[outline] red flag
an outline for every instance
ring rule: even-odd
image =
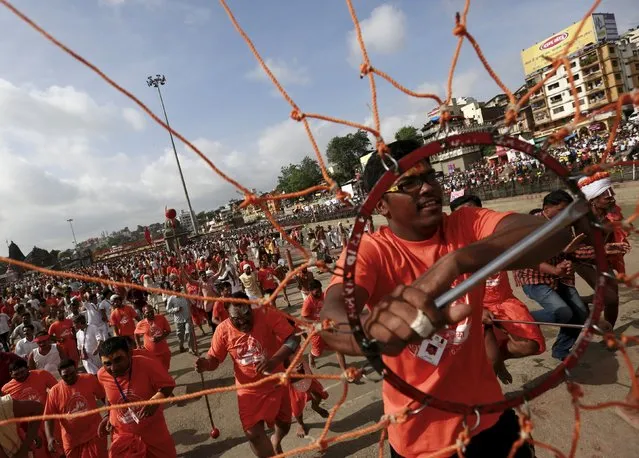
[[[153,245],[152,238],[150,231],[148,227],[146,227],[144,231],[144,236],[148,244],[152,246]]]

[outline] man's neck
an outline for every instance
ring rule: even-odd
[[[411,228],[402,227],[398,227],[398,225],[394,224],[392,220],[388,220],[388,225],[389,229],[400,239],[412,242],[426,241],[434,237],[438,230],[440,226],[432,226],[424,228],[421,230],[415,230]]]

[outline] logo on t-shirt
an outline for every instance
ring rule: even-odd
[[[34,401],[44,403],[40,395],[33,387],[29,386],[24,386],[18,396],[16,396],[16,399],[23,400]]]
[[[65,408],[66,413],[73,413],[82,412],[88,410],[88,402],[86,398],[82,394],[78,392],[74,392],[67,402],[66,405],[66,410]]]
[[[266,355],[260,342],[250,335],[244,335],[239,337],[235,344],[236,350],[236,359],[238,363],[243,366],[247,366],[251,364],[258,364],[266,359]]]

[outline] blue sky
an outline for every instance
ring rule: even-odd
[[[35,244],[48,248],[67,248],[71,240],[66,218],[74,218],[79,239],[110,230],[162,220],[164,206],[185,207],[166,133],[139,112],[134,105],[85,68],[49,44],[5,9],[0,7],[0,29],[5,39],[0,42],[0,192],[4,208],[0,218],[0,238],[17,241],[26,252]],[[15,4],[58,38],[89,59],[159,113],[158,96],[145,84],[147,74],[164,73],[168,80],[163,93],[172,125],[203,149],[217,164],[244,183],[269,191],[275,183],[279,168],[312,152],[300,125],[287,119],[291,108],[276,94],[217,2],[209,0],[16,0]],[[370,118],[368,84],[358,78],[358,57],[353,55],[351,22],[344,1],[237,1],[229,1],[234,13],[302,109],[363,122]],[[355,6],[363,26],[373,63],[409,87],[433,90],[441,95],[455,41],[451,33],[454,13],[463,7],[463,0],[391,1],[355,0]],[[471,7],[469,30],[476,36],[491,63],[512,89],[524,82],[519,51],[578,20],[589,5],[590,1],[475,0]],[[178,145],[196,212],[221,205],[237,194],[213,175],[191,152]],[[384,135],[389,137],[403,124],[421,125],[431,104],[412,100],[380,81],[380,105]],[[455,95],[488,99],[498,92],[467,45],[458,66]],[[598,11],[615,13],[620,31],[639,24],[639,8],[634,0],[607,0]],[[346,128],[314,122],[321,147],[333,136],[348,133]]]

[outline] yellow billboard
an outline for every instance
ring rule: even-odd
[[[538,43],[533,46],[522,51],[521,54],[525,75],[527,75],[549,65],[547,58],[553,59],[563,52],[574,37],[580,24],[576,23]],[[586,21],[578,36],[570,48],[569,54],[578,50],[584,47],[598,42],[595,24],[591,15]]]

